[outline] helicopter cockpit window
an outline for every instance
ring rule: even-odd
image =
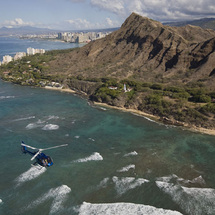
[[[47,157],[47,159],[48,163],[52,162],[51,158],[49,157]]]

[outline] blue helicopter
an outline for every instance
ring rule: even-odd
[[[46,155],[43,153],[41,152],[43,151],[55,148],[67,146],[69,144],[65,144],[56,146],[43,149],[40,149],[27,145],[22,141],[21,146],[21,151],[25,154],[30,154],[32,156],[31,160],[36,160],[34,164],[33,165],[39,164],[40,166],[45,167],[49,167],[53,165],[53,161],[51,157]],[[37,151],[32,151],[34,152],[28,150],[27,148],[29,148],[35,150]]]

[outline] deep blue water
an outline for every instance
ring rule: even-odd
[[[32,47],[30,48],[41,49],[45,49],[46,51],[50,50],[65,49],[79,47],[83,46],[83,44],[73,43],[65,43],[60,41],[56,41],[37,39],[21,39],[14,37],[0,37],[0,61],[2,61],[4,55],[9,55],[13,57],[17,52],[27,52],[27,48]]]
[[[158,209],[163,207],[165,214],[177,214],[171,211],[177,211],[182,214],[197,215],[215,214],[215,172],[214,168],[215,160],[215,137],[157,123],[133,114],[89,105],[87,101],[72,94],[36,88],[26,87],[11,84],[0,81],[0,198],[0,214],[29,214],[33,215],[48,214],[130,214],[137,214],[139,204],[144,212],[138,214],[164,214]],[[69,144],[64,148],[53,149],[45,152],[53,158],[54,162],[53,167],[40,169],[31,166],[30,156],[21,153],[20,146],[21,141],[38,148],[45,148],[62,144]],[[114,210],[114,203],[122,203],[127,203],[125,208],[127,212],[123,212],[123,208],[117,212],[118,205]],[[99,205],[102,213],[95,207],[95,203],[111,203],[108,207],[103,204]],[[152,206],[151,213],[147,212],[147,206]],[[135,203],[131,208],[128,203]]]

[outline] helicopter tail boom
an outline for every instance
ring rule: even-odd
[[[30,152],[32,151],[27,150],[27,147],[23,145],[21,145],[21,150],[24,154],[28,154],[27,153],[31,155],[32,156],[36,155],[35,154],[35,152]]]

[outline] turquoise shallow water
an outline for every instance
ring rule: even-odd
[[[0,81],[0,210],[0,214],[9,215],[18,214],[25,215],[58,214],[62,215],[73,214],[130,214],[159,215],[164,214],[215,215],[215,172],[214,168],[215,158],[215,137],[159,124],[139,116],[115,110],[92,106],[85,100],[72,94],[15,85]],[[45,152],[54,159],[54,165],[50,168],[39,169],[31,166],[30,156],[21,153],[20,144],[22,140],[27,144],[40,148],[44,148],[62,144],[69,144],[64,148],[55,149]],[[18,51],[25,51],[24,40],[0,38],[0,57]],[[34,48],[56,49],[56,45],[61,49],[70,44],[39,41],[29,41]],[[38,43],[37,48],[34,42]]]
[[[0,87],[0,163],[0,200],[1,198],[0,209],[1,214],[79,214],[78,209],[84,202],[97,203],[116,203],[123,202],[154,206],[153,207],[179,211],[184,214],[214,214],[214,203],[208,202],[214,199],[214,187],[215,137],[188,131],[155,123],[142,117],[110,109],[105,110],[99,107],[91,107],[86,100],[71,94],[35,88],[18,86],[0,81]],[[30,156],[22,154],[20,150],[20,144],[22,140],[27,144],[40,148],[44,148],[61,144],[68,144],[68,147],[46,151],[54,159],[54,166],[50,168],[39,170],[31,166]],[[189,183],[185,180],[193,180],[201,175],[203,179],[195,183]],[[193,209],[187,208],[187,200],[192,205],[198,205]],[[207,211],[203,208],[202,201],[209,205]]]

